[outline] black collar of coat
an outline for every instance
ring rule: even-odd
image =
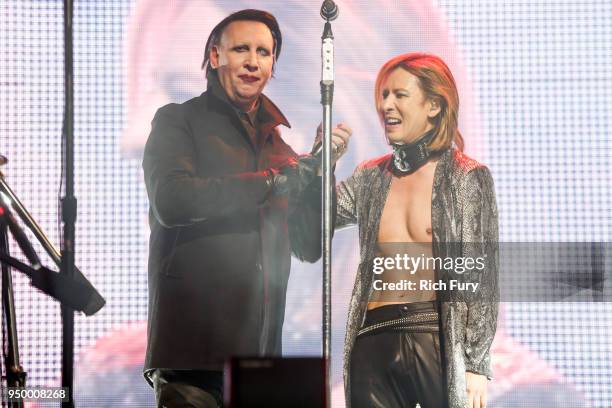
[[[260,106],[259,105],[258,119],[260,123],[260,128],[263,134],[269,134],[270,130],[282,124],[290,129],[292,127],[284,115],[276,105],[267,97],[262,93],[259,100]],[[207,76],[207,91],[233,111],[236,112],[236,108],[229,99],[218,78],[217,69],[212,69]]]

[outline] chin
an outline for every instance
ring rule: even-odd
[[[238,97],[244,101],[253,101],[258,98],[260,94],[261,96],[261,92],[252,90],[248,90],[250,91],[242,92],[237,92]]]
[[[399,135],[385,134],[386,138],[389,144],[394,143],[405,143],[405,142],[402,137],[398,136]]]
[[[259,97],[260,93],[236,93],[237,99],[242,103],[251,103],[253,102]]]

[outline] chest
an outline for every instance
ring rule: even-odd
[[[382,211],[378,235],[378,242],[432,242],[432,234],[431,209],[433,181],[433,172],[427,172],[413,177],[392,178],[386,200]]]
[[[225,175],[259,171],[271,167],[279,166],[294,154],[290,147],[283,142],[277,131],[270,128],[258,128],[259,143],[255,144],[242,123],[236,118],[225,115],[212,113],[192,121],[191,131],[194,142],[196,161],[196,173],[201,176],[221,176]]]

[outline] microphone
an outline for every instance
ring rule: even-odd
[[[101,306],[94,310],[91,308],[99,306],[91,300],[91,290],[86,283],[68,278],[64,275],[53,271],[43,266],[35,269],[5,254],[0,253],[0,261],[1,261],[26,274],[31,280],[32,286],[64,304],[76,311],[81,311],[88,315],[95,313]]]
[[[334,20],[338,17],[339,13],[339,10],[337,6],[333,0],[325,0],[322,5],[320,13],[321,17],[329,22]]]
[[[38,269],[42,266],[41,262],[37,254],[31,244],[22,228],[21,228],[8,208],[3,202],[0,202],[0,222],[4,222],[7,224],[17,243],[28,260],[32,264],[33,268]]]

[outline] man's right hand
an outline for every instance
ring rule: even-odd
[[[314,179],[317,173],[318,160],[313,155],[303,155],[296,158],[289,158],[282,166],[265,170],[268,174],[268,181],[271,193],[275,195],[281,195],[298,194],[306,188]]]

